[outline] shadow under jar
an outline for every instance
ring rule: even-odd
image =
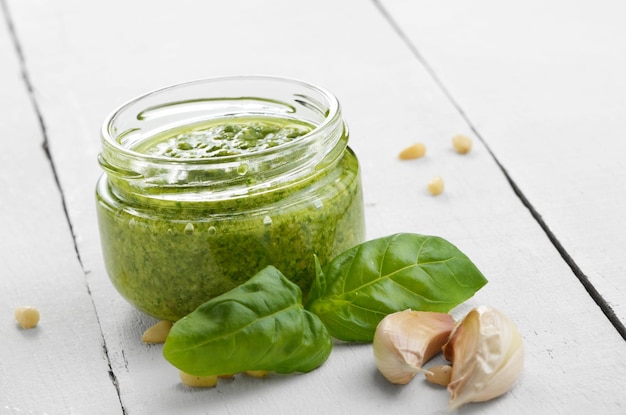
[[[116,289],[137,308],[158,318],[176,321],[192,311],[202,303],[239,285],[268,265],[273,265],[298,285],[306,295],[315,276],[314,255],[323,265],[335,256],[363,241],[365,231],[358,159],[347,145],[348,135],[337,99],[324,89],[296,80],[256,76],[239,76],[202,80],[176,85],[149,93],[124,104],[106,119],[102,129],[102,150],[98,158],[104,172],[97,184],[96,195],[101,242],[107,272]]]

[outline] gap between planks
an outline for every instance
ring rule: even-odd
[[[49,146],[48,134],[41,110],[36,98],[33,85],[30,78],[26,63],[25,57],[14,26],[8,6],[7,0],[0,0],[0,6],[5,19],[11,40],[15,49],[19,64],[22,78],[34,112],[38,120],[43,139],[42,145],[42,149],[50,166],[56,186],[60,194],[63,212],[71,235],[77,259],[84,275],[86,273],[79,250],[73,226],[68,210],[65,196]],[[102,342],[103,353],[105,357],[108,368],[109,377],[116,391],[123,415],[128,414],[122,400],[118,380],[112,368],[111,362],[105,337],[101,327],[100,320],[89,286],[85,281],[87,291],[90,297],[95,316],[99,326]]]
[[[417,46],[413,44],[390,14],[381,3],[380,0],[372,0],[375,6],[399,37],[405,44],[411,53],[419,62],[465,121],[473,133],[477,136],[499,168],[515,194],[541,228],[551,243],[593,300],[624,340],[626,340],[626,327],[620,320],[611,306],[596,289],[582,270],[560,242],[557,237],[551,230],[540,214],[534,207],[518,186],[498,159],[459,103],[453,96],[443,82],[437,75],[435,71],[418,50]]]

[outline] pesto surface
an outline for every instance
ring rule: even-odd
[[[228,121],[217,120],[172,134],[171,132],[153,137],[141,143],[135,150],[141,153],[179,159],[198,159],[240,155],[244,155],[275,147],[292,141],[312,131],[312,126],[292,120],[278,119],[243,118],[234,118]]]
[[[362,199],[358,161],[348,148],[336,165],[304,181],[279,189],[242,198],[213,201],[175,203],[149,199],[122,198],[111,186],[111,180],[105,173],[100,180],[97,189],[97,207],[102,245],[106,267],[113,284],[124,297],[142,311],[161,319],[178,320],[204,302],[239,285],[268,265],[273,265],[302,289],[306,297],[314,277],[314,254],[324,264],[340,253],[364,240],[364,227]]]

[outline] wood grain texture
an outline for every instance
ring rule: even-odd
[[[478,295],[453,312],[457,318],[479,303],[502,308],[520,327],[527,350],[526,369],[518,385],[504,397],[485,404],[467,406],[461,413],[515,414],[590,413],[621,413],[626,382],[620,375],[626,368],[626,345],[593,302],[513,191],[486,148],[473,134],[467,123],[373,3],[354,0],[294,2],[285,0],[212,2],[182,1],[177,2],[151,1],[89,3],[72,0],[8,1],[41,109],[85,269],[125,411],[129,414],[310,413],[340,414],[393,412],[398,414],[439,413],[446,408],[448,393],[417,379],[403,388],[388,384],[376,371],[370,345],[337,344],[327,364],[310,374],[253,379],[242,375],[211,390],[194,390],[181,386],[176,371],[161,357],[161,346],[141,344],[141,333],[155,321],[133,309],[115,291],[107,278],[100,255],[93,192],[100,170],[96,162],[99,125],[110,110],[133,96],[164,85],[202,77],[247,73],[258,73],[296,77],[324,86],[338,95],[351,130],[351,145],[361,160],[369,238],[402,231],[441,235],[454,243],[476,263],[490,281]],[[467,133],[475,139],[475,149],[464,157],[453,152],[449,139],[456,133]],[[401,149],[418,140],[427,145],[426,158],[403,162],[396,158]],[[446,190],[440,197],[431,197],[426,190],[427,181],[436,174],[445,178]]]
[[[23,79],[17,55],[2,15],[0,23],[0,126],[3,148],[0,154],[0,301],[0,414],[110,414],[121,413],[118,396],[108,374],[108,364],[103,349],[103,341],[92,301],[78,260],[62,205],[62,200],[42,145],[45,141]],[[38,326],[29,330],[21,329],[13,318],[15,307],[29,305],[39,308],[41,317]]]
[[[626,53],[626,28],[623,23],[626,5],[619,1],[557,1],[545,8],[545,2],[532,1],[510,6],[497,1],[483,0],[475,2],[449,1],[429,3],[400,0],[382,0],[383,5],[444,84],[560,243],[614,312],[622,325],[626,325],[626,283],[623,256],[626,239],[626,168],[624,132],[626,128]]]

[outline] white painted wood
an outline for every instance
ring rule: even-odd
[[[108,374],[108,364],[103,351],[103,340],[87,285],[77,257],[62,206],[62,201],[53,177],[51,167],[42,147],[43,136],[20,72],[17,56],[2,15],[0,22],[0,131],[3,149],[0,153],[0,323],[0,414],[121,414],[118,396]],[[14,308],[31,304],[39,309],[41,318],[38,326],[30,330],[20,329],[14,318]]]
[[[471,134],[467,124],[371,2],[340,1],[293,2],[289,0],[209,2],[124,1],[116,0],[96,4],[72,0],[22,2],[10,0],[10,6],[48,132],[92,294],[127,414],[302,413],[439,413],[446,408],[447,393],[418,379],[404,387],[391,386],[375,370],[370,345],[337,345],[327,363],[311,374],[251,379],[242,375],[211,390],[189,390],[179,384],[176,371],[161,357],[161,347],[141,344],[140,335],[154,320],[134,310],[119,297],[107,279],[100,255],[93,196],[95,182],[100,173],[95,157],[99,151],[98,132],[103,116],[123,101],[152,88],[200,77],[242,73],[260,73],[298,77],[328,87],[339,96],[352,133],[351,144],[362,161],[369,238],[401,231],[443,235],[472,257],[491,282],[474,298],[454,312],[458,318],[480,302],[499,307],[518,323],[527,347],[527,363],[520,383],[503,398],[466,408],[463,413],[515,414],[594,413],[623,413],[626,382],[620,375],[626,368],[626,345],[595,305],[515,195],[483,145],[476,141],[474,152],[462,157],[451,151],[450,136],[460,132]],[[407,162],[396,160],[398,151],[417,140],[425,142],[429,151],[424,159]],[[446,180],[446,193],[434,199],[425,190],[426,182],[437,173]]]
[[[626,268],[623,261],[626,242],[626,168],[624,132],[626,128],[626,26],[622,23],[626,12],[626,3],[616,0],[570,2],[566,1],[528,1],[516,4],[488,0],[472,1],[417,2],[402,0],[382,0],[383,4],[435,71],[515,181],[580,268],[613,309],[622,323],[626,325]]]

